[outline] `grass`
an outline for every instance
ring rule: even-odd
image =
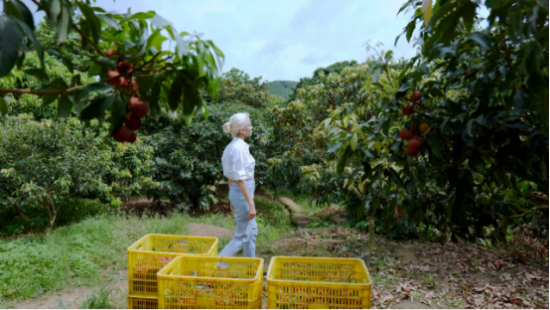
[[[97,285],[101,283],[105,268],[114,273],[127,269],[127,247],[144,235],[150,233],[177,234],[188,234],[187,227],[189,223],[206,224],[235,229],[234,219],[215,214],[198,217],[192,217],[186,214],[174,214],[167,217],[144,217],[105,215],[85,220],[79,223],[55,229],[50,235],[34,236],[3,241],[0,244],[0,304],[1,308],[23,299],[37,296],[50,291],[55,291],[70,287]],[[262,213],[257,219],[259,230],[257,241],[258,251],[269,251],[269,244],[292,229],[281,205],[259,196],[256,201],[257,210]],[[98,307],[99,299],[96,295],[94,302],[86,307]],[[230,240],[220,240],[221,248]]]
[[[109,283],[102,285],[99,289],[95,291],[89,296],[84,301],[80,307],[80,309],[111,309],[116,308],[111,301],[110,294],[111,296],[112,290],[109,286]]]
[[[283,205],[277,201],[272,201],[264,197],[255,197],[255,203],[258,215],[257,220],[258,225],[257,252],[271,254],[271,242],[280,238],[292,230],[292,225],[290,220],[287,215]]]
[[[296,196],[290,190],[286,189],[278,189],[276,193],[275,190],[268,189],[268,193],[274,196],[285,196],[290,198],[302,208],[308,215],[319,211],[327,207],[325,206],[317,206],[312,200],[311,202],[310,196],[306,195],[300,195]]]

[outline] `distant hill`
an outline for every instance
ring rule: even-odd
[[[272,94],[277,95],[285,99],[288,99],[289,95],[292,94],[298,82],[294,81],[271,81],[273,82],[269,82],[269,90]]]

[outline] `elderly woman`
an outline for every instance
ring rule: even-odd
[[[257,233],[257,224],[255,219],[256,211],[254,201],[254,192],[255,188],[254,175],[255,160],[251,155],[249,151],[249,145],[245,143],[245,139],[251,136],[252,127],[248,113],[237,113],[232,115],[229,121],[222,126],[225,133],[230,133],[233,137],[232,141],[227,145],[223,153],[222,158],[223,174],[228,178],[230,207],[234,211],[234,215],[236,222],[236,230],[232,240],[219,254],[220,257],[235,256],[243,247],[244,257],[255,257],[255,245]]]

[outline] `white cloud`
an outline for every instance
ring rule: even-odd
[[[367,57],[364,45],[369,39],[371,43],[383,42],[385,50],[393,49],[397,57],[414,55],[414,49],[403,37],[395,48],[394,40],[407,24],[411,13],[396,16],[397,12],[405,0],[288,0],[266,1],[241,0],[121,0],[97,0],[95,5],[124,14],[130,6],[133,12],[153,10],[173,23],[178,31],[197,32],[204,34],[203,38],[213,40],[226,55],[224,71],[236,67],[243,70],[253,76],[261,76],[268,80],[297,80],[301,77],[310,76],[316,68],[329,65],[337,61],[356,60],[362,63]],[[27,4],[31,0],[23,0]],[[29,3],[29,7],[36,7]]]

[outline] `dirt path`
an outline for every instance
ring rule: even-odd
[[[536,266],[512,263],[503,251],[469,244],[449,244],[443,247],[438,244],[418,241],[392,241],[376,235],[377,249],[369,250],[366,246],[367,236],[352,229],[336,228],[300,229],[274,242],[275,249],[267,253],[257,253],[265,260],[266,269],[273,255],[324,257],[355,257],[363,259],[372,277],[372,308],[406,308],[410,309],[441,308],[548,308],[548,266]],[[18,309],[29,308],[37,309],[60,308],[79,308],[85,299],[98,290],[100,286],[69,289],[45,294],[37,298],[29,299],[14,306]],[[113,307],[126,309],[127,281],[127,271],[120,271],[114,274],[105,274],[105,281],[110,278],[112,291],[110,297]],[[200,224],[189,224],[189,234],[204,236],[231,237],[232,231],[222,227]]]
[[[203,224],[195,224],[193,223],[188,225],[188,234],[196,236],[209,236],[221,238],[227,238],[231,239],[234,233],[232,230],[225,228],[211,225]]]
[[[84,301],[95,293],[101,286],[92,286],[90,287],[81,287],[63,290],[47,293],[38,297],[25,300],[14,305],[13,309],[58,309],[63,308],[76,309],[80,308]],[[110,298],[114,306],[118,308],[127,308],[126,298],[128,291],[128,280],[126,271],[119,271],[117,275],[111,279],[112,284],[108,287],[112,289],[110,296]]]
[[[71,308],[79,308],[85,300],[99,290],[101,286],[91,286],[87,287],[81,287],[62,290],[55,292],[49,292],[40,296],[35,298],[31,298],[13,305],[13,309],[48,309]],[[127,271],[123,270],[114,275],[108,271],[105,272],[105,281],[112,281],[112,284],[109,286],[112,290],[110,297],[113,306],[124,309],[127,308],[128,280]],[[214,236],[223,239],[231,239],[233,232],[229,229],[211,225],[191,223],[188,227],[188,234],[198,236]]]
[[[283,204],[286,207],[290,214],[291,220],[294,224],[300,227],[304,227],[310,222],[310,218],[307,216],[307,212],[304,211],[301,206],[294,202],[291,198],[285,197],[278,197],[278,198]]]

